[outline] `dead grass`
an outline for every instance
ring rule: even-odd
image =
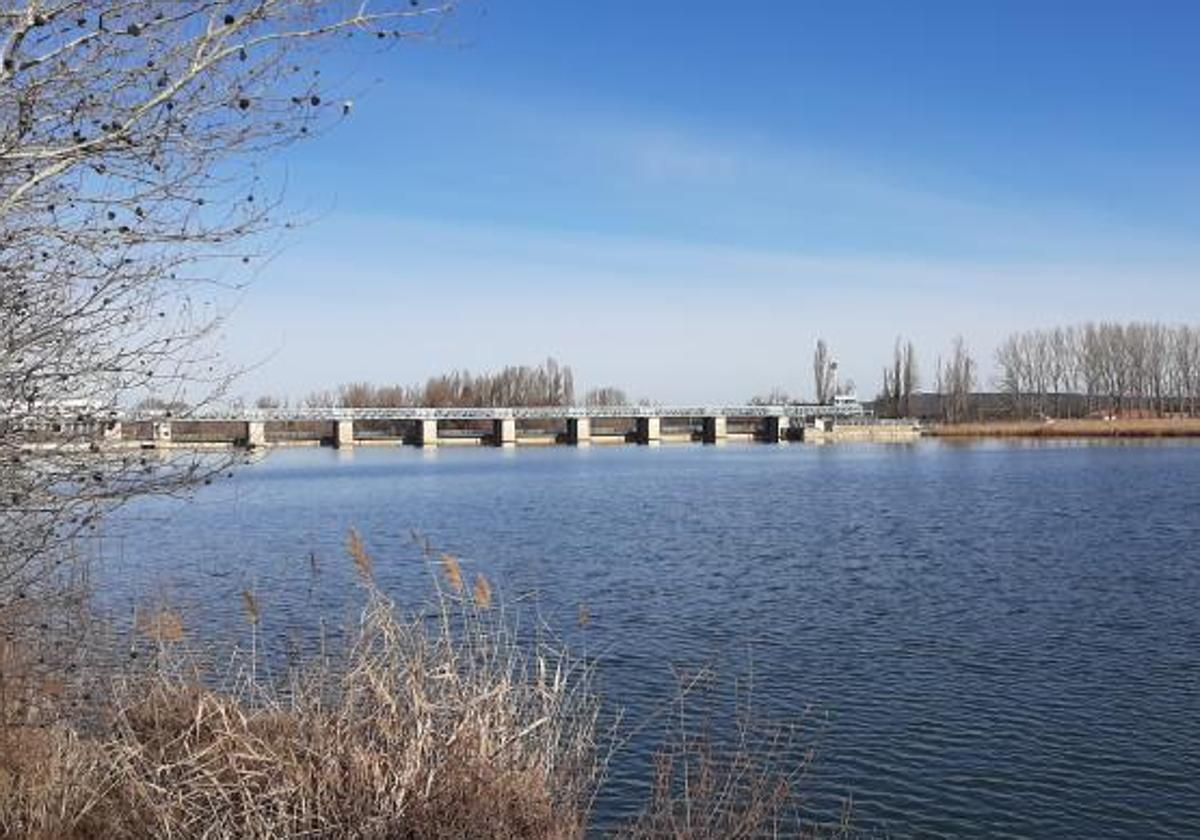
[[[175,649],[183,624],[168,610],[148,614],[139,628],[153,649],[153,667],[116,681],[101,713],[87,723],[58,721],[7,726],[0,761],[0,833],[7,837],[72,838],[569,838],[582,836],[591,797],[599,778],[595,738],[598,705],[586,666],[545,645],[518,644],[501,611],[491,608],[491,588],[480,576],[472,598],[445,598],[436,616],[403,617],[368,577],[372,563],[356,534],[350,552],[368,595],[356,638],[341,664],[321,663],[273,687],[256,679],[256,669],[243,661],[231,686],[219,690]],[[257,606],[248,592],[244,609],[257,619]]]
[[[1087,419],[1040,421],[1004,421],[934,425],[927,430],[927,434],[940,437],[980,438],[985,437],[1066,438],[1133,438],[1200,437],[1200,418],[1160,418],[1146,419],[1121,418],[1113,420]]]
[[[24,681],[19,699],[8,695],[15,645],[0,650],[0,836],[44,840],[91,840],[319,838],[323,840],[494,838],[572,840],[586,835],[592,803],[618,741],[599,729],[600,706],[590,666],[555,645],[523,633],[481,573],[469,584],[461,562],[415,534],[437,593],[433,611],[405,615],[375,586],[373,560],[361,536],[352,529],[346,547],[366,600],[348,649],[294,670],[282,681],[264,681],[259,661],[260,603],[249,589],[239,595],[251,638],[248,651],[214,672],[186,653],[187,629],[181,616],[163,603],[139,612],[134,620],[137,642],[133,669],[107,668],[105,688],[80,706],[79,692],[50,675]],[[626,840],[713,840],[729,838],[819,836],[804,820],[802,782],[812,753],[800,748],[799,729],[739,715],[742,725],[726,739],[693,724],[692,683],[681,685],[673,730],[656,760],[654,785],[638,818],[615,833]],[[579,606],[580,626],[592,620],[585,604]],[[843,826],[820,836],[842,836]]]

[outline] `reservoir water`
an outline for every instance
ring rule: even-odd
[[[570,642],[598,658],[604,694],[636,723],[672,700],[676,669],[710,665],[731,680],[752,673],[753,699],[770,715],[789,717],[811,710],[818,757],[805,782],[817,813],[832,814],[851,796],[856,827],[897,837],[1200,837],[1200,445],[941,444],[905,446],[697,446],[421,450],[393,448],[278,450],[186,501],[154,500],[130,507],[108,527],[96,580],[99,596],[119,616],[135,604],[164,597],[183,611],[191,633],[208,636],[241,626],[241,590],[259,593],[265,635],[282,644],[311,636],[318,616],[345,618],[360,600],[343,546],[351,524],[364,535],[384,588],[405,603],[429,591],[428,574],[410,537],[414,528],[492,579],[508,601],[537,611]],[[617,758],[597,811],[604,821],[629,811],[650,774],[651,739],[638,735]],[[585,628],[576,621],[582,603],[591,617]]]

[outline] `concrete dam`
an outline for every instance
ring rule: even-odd
[[[115,414],[103,423],[103,437],[107,442],[150,448],[217,445],[233,445],[253,448],[288,445],[411,445],[420,446],[485,445],[500,446],[565,444],[578,446],[631,443],[645,445],[678,442],[720,443],[737,440],[769,442],[904,441],[918,438],[921,430],[911,421],[882,421],[869,417],[857,402],[831,405],[684,407],[402,408],[314,408],[249,410],[172,417],[158,412]]]

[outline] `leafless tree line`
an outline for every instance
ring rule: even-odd
[[[1200,407],[1200,327],[1146,322],[1117,323],[1107,322],[1020,332],[1009,337],[997,350],[997,385],[1009,399],[1012,412],[1018,416],[1068,416],[1074,413],[1117,413],[1140,412],[1160,416],[1176,412],[1195,417]]]
[[[156,460],[96,446],[108,419],[100,408],[133,404],[145,394],[194,405],[221,391],[228,372],[206,342],[218,322],[230,271],[253,261],[267,231],[279,229],[278,208],[258,167],[267,153],[345,118],[351,105],[331,98],[316,63],[323,45],[353,37],[374,45],[430,35],[451,3],[428,6],[407,0],[212,0],[202,3],[147,0],[0,0],[0,547],[0,610],[24,596],[41,571],[62,561],[62,552],[109,507],[142,494],[179,491],[209,478],[218,465],[184,457]]]
[[[561,364],[552,357],[537,366],[522,365],[508,366],[495,373],[474,374],[465,370],[432,377],[420,386],[378,386],[365,382],[344,384],[335,391],[317,392],[308,396],[303,404],[313,407],[412,407],[566,406],[575,404],[574,374],[570,366]],[[594,400],[625,396],[619,389],[608,388],[588,393],[588,398]]]
[[[793,402],[793,397],[784,389],[778,386],[773,388],[765,394],[759,394],[752,397],[748,400],[748,405],[758,405],[767,406],[786,405]]]
[[[632,404],[625,389],[614,386],[603,386],[590,389],[586,392],[582,401],[584,406],[593,407],[602,407],[625,406]]]
[[[938,357],[935,368],[932,408],[929,402],[925,402],[925,416],[931,413],[946,422],[961,422],[975,418],[976,408],[973,397],[978,381],[978,366],[964,338],[960,336],[955,338],[947,355]],[[891,364],[883,369],[881,392],[876,400],[876,410],[879,416],[891,418],[913,417],[923,413],[919,406],[920,380],[915,343],[898,338],[895,342]]]

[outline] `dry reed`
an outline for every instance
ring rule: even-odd
[[[455,556],[448,554],[442,554],[441,561],[444,575],[452,591],[458,594],[462,593],[464,589],[464,583],[460,564]]]
[[[477,573],[473,590],[475,604],[482,609],[487,609],[491,607],[492,603],[492,590],[490,584],[484,575]]]
[[[851,836],[848,810],[844,811],[839,823],[831,825],[811,821],[804,803],[803,782],[813,759],[814,747],[802,724],[808,717],[807,710],[798,722],[785,722],[759,717],[752,711],[749,694],[738,695],[742,706],[735,714],[736,724],[724,737],[711,732],[711,723],[703,714],[697,719],[694,689],[712,675],[702,671],[688,684],[680,683],[676,716],[656,757],[654,779],[649,798],[640,815],[616,832],[617,840],[736,840],[740,838],[801,838],[834,840]]]
[[[150,640],[160,643],[174,643],[182,641],[184,634],[184,624],[178,613],[168,607],[163,606],[150,613],[144,613],[138,616],[136,624],[138,631]]]
[[[248,623],[252,625],[257,625],[260,620],[260,612],[258,602],[256,597],[251,590],[245,589],[241,592],[243,612]]]
[[[103,701],[90,703],[88,717],[44,714],[27,703],[21,715],[6,714],[0,734],[0,836],[35,840],[285,838],[336,840],[488,838],[571,840],[585,836],[592,803],[615,743],[599,734],[599,708],[591,667],[557,647],[521,635],[485,576],[477,573],[468,598],[461,563],[450,554],[435,555],[427,539],[414,537],[437,583],[439,568],[451,591],[439,587],[435,614],[403,614],[376,586],[373,560],[358,532],[351,530],[345,546],[365,595],[365,606],[343,657],[321,658],[277,683],[259,679],[257,638],[263,608],[249,589],[240,594],[252,639],[249,655],[229,673],[207,673],[183,652],[184,623],[177,613],[163,606],[135,618],[135,626],[152,655],[136,659],[138,670],[109,678]],[[616,835],[631,840],[709,840],[771,836],[816,836],[801,820],[800,786],[808,755],[797,761],[795,729],[775,726],[742,727],[731,745],[689,729],[683,711],[690,688],[681,688],[678,730],[658,756],[654,787],[640,816]],[[44,677],[36,686],[39,704],[63,706],[70,687]],[[583,603],[577,616],[581,627],[592,620]]]
[[[347,552],[350,556],[361,581],[365,584],[370,583],[374,578],[373,559],[367,552],[361,536],[355,528],[351,527],[348,532],[347,543]]]
[[[8,730],[0,770],[0,837],[74,838],[572,838],[582,836],[599,771],[594,740],[598,708],[589,669],[557,648],[520,642],[501,610],[491,610],[491,586],[478,576],[474,603],[441,601],[439,622],[404,615],[374,586],[371,557],[354,531],[346,544],[367,596],[356,636],[339,666],[319,662],[277,686],[259,683],[254,667],[243,668],[232,686],[219,691],[190,663],[162,644],[184,629],[161,610],[143,622],[159,653],[141,673],[115,680],[103,714],[87,728],[62,724]],[[249,592],[243,594],[246,615],[257,623],[260,608]]]

